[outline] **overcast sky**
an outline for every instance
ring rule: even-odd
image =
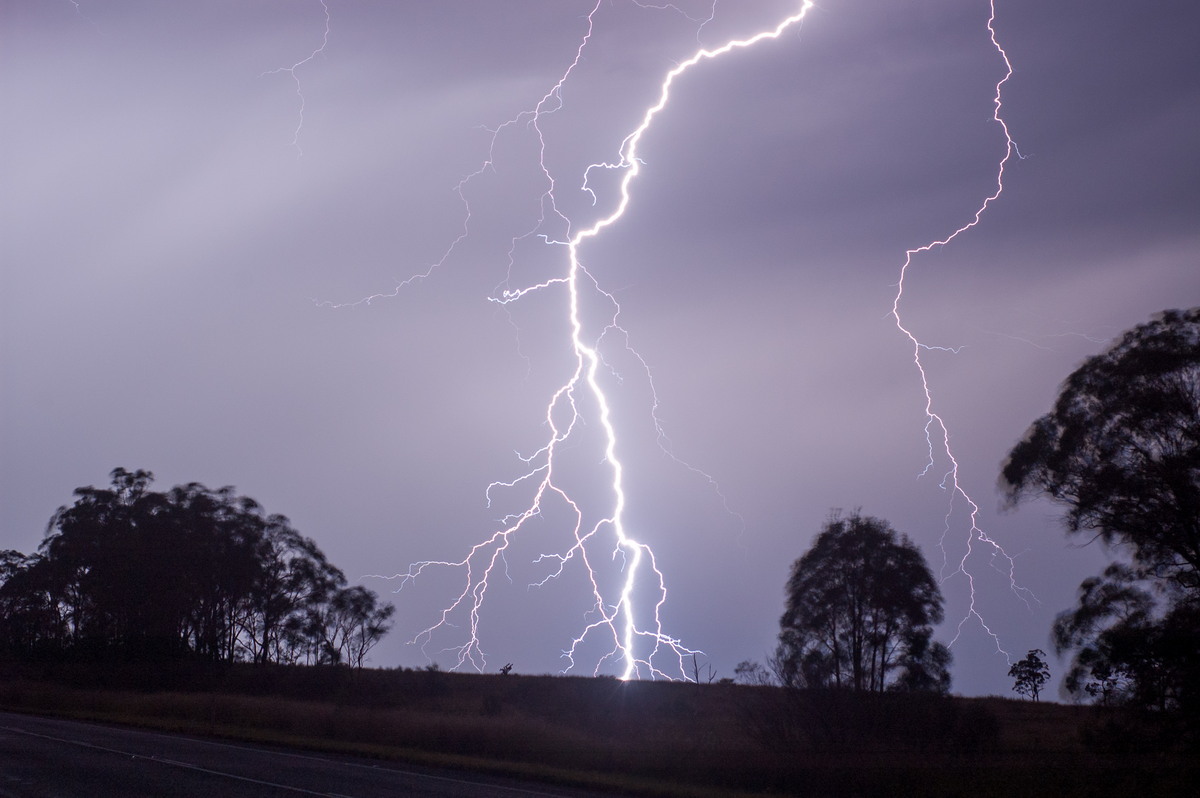
[[[800,7],[796,0],[652,1],[616,0],[353,2],[309,1],[0,0],[0,548],[36,549],[51,513],[80,485],[103,485],[114,466],[153,470],[160,488],[191,481],[235,486],[315,539],[338,566],[397,605],[396,628],[372,656],[374,665],[452,665],[469,629],[458,615],[424,647],[408,644],[465,585],[464,569],[434,568],[403,588],[383,578],[424,560],[457,560],[529,506],[533,479],[508,488],[548,440],[547,403],[574,370],[566,288],[560,282],[504,306],[493,301],[507,291],[567,276],[566,237],[614,211],[620,170],[592,171],[593,196],[580,189],[588,164],[614,162],[671,68],[696,50],[771,27]],[[921,377],[890,312],[905,253],[965,225],[995,187],[1005,134],[992,119],[994,87],[1006,70],[987,33],[987,0],[825,0],[780,37],[684,72],[639,145],[640,167],[624,217],[579,248],[582,338],[593,346],[619,304],[622,333],[603,335],[598,379],[611,406],[629,534],[652,548],[667,585],[662,626],[722,676],[772,650],[789,564],[804,552],[833,507],[885,518],[919,544],[943,583],[956,693],[1010,694],[1005,655],[1048,646],[1049,625],[1107,553],[1065,538],[1049,503],[1004,512],[996,485],[1000,462],[1074,367],[1119,332],[1166,308],[1200,304],[1200,8],[1171,1],[996,0],[996,35],[1014,64],[1001,111],[1021,153],[1007,162],[1003,192],[972,231],[912,261],[900,310],[906,327],[931,348],[922,353],[936,413],[946,422],[962,488],[979,506],[978,526],[1010,554],[1029,603],[1009,587],[1008,563],[975,540],[975,606],[997,639],[970,613],[967,578],[955,573],[971,535],[967,501],[944,487],[950,460],[940,453],[929,468]],[[481,610],[478,633],[486,670],[556,673],[594,598],[577,556],[555,581],[533,588],[574,541],[572,515],[560,499],[514,534]],[[612,480],[597,403],[580,388],[578,430],[558,448],[558,477],[589,526],[612,513]],[[590,553],[606,600],[616,601],[621,578],[609,527]],[[582,57],[534,127],[530,114],[574,61],[594,13]],[[583,645],[573,673],[592,673],[604,646]],[[655,601],[650,580],[637,583],[642,608]]]

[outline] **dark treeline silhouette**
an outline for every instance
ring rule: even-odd
[[[151,472],[113,470],[110,488],[78,487],[73,505],[58,508],[36,553],[0,552],[0,654],[15,660],[132,661],[190,659],[211,662],[362,665],[367,653],[389,629],[394,608],[363,587],[352,586],[312,540],[300,535],[283,515],[267,515],[253,499],[236,495],[231,487],[213,490],[195,482],[160,492],[150,490]]]
[[[1078,606],[1059,615],[1053,627],[1053,640],[1058,653],[1074,653],[1064,687],[1077,698],[1090,698],[1109,706],[1132,706],[1163,712],[1183,709],[1200,731],[1200,541],[1200,308],[1167,311],[1125,333],[1106,351],[1088,359],[1066,379],[1051,412],[1036,420],[1005,462],[1001,479],[1012,505],[1033,496],[1045,496],[1065,506],[1067,530],[1101,539],[1120,557],[1099,576],[1086,579],[1079,588]]]

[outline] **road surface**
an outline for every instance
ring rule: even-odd
[[[344,796],[348,798],[394,798],[402,796],[497,798],[583,798],[590,793],[468,773],[395,765],[351,757],[307,753],[73,721],[0,713],[0,798],[152,798],[196,796],[230,798],[298,798],[302,796]]]

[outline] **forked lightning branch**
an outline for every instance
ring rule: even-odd
[[[519,241],[537,235],[562,251],[560,272],[537,283],[505,287],[492,302],[563,302],[570,365],[544,407],[545,438],[532,454],[521,457],[523,471],[514,478],[493,482],[487,489],[489,504],[525,490],[529,502],[504,516],[495,529],[458,558],[421,560],[392,576],[401,588],[436,571],[449,572],[456,587],[451,600],[412,641],[430,656],[451,653],[458,667],[487,668],[487,654],[480,640],[492,583],[507,578],[507,557],[513,542],[554,507],[553,517],[569,519],[555,533],[560,541],[555,549],[536,558],[549,569],[535,587],[582,573],[586,609],[574,636],[562,642],[563,671],[583,666],[595,673],[613,672],[622,678],[688,678],[689,661],[698,651],[667,632],[663,617],[668,598],[668,580],[652,549],[630,531],[626,516],[628,496],[621,438],[603,378],[607,367],[599,347],[606,335],[627,337],[618,322],[620,309],[615,296],[600,285],[603,264],[584,267],[583,255],[589,243],[626,217],[638,177],[647,166],[638,152],[642,139],[661,115],[669,113],[672,87],[679,81],[704,79],[703,63],[738,57],[737,52],[758,46],[798,46],[799,38],[777,39],[799,28],[815,5],[803,0],[793,13],[757,33],[711,48],[701,46],[662,76],[655,102],[643,110],[638,125],[616,144],[614,161],[593,164],[569,181],[553,174],[547,163],[543,117],[563,108],[563,93],[580,64],[609,3],[597,0],[587,17],[572,61],[534,105],[494,129],[485,163],[454,187],[465,211],[462,233],[449,243],[440,260],[387,293],[364,298],[354,305],[395,294],[413,281],[430,277],[470,233],[471,210],[464,189],[490,168],[499,133],[521,124],[535,136],[543,190],[540,215],[512,237],[511,257]],[[1003,136],[1004,153],[998,164],[995,189],[949,235],[906,251],[891,311],[898,331],[908,339],[921,385],[929,461],[925,477],[939,458],[949,463],[941,484],[948,494],[946,536],[957,505],[967,505],[966,555],[944,577],[964,576],[970,588],[969,605],[957,626],[959,635],[968,622],[977,622],[1005,652],[976,605],[975,582],[967,560],[977,547],[986,548],[1003,566],[1013,591],[1027,601],[1033,596],[1017,584],[1012,558],[977,525],[978,508],[962,484],[947,425],[939,414],[921,355],[927,349],[902,318],[905,278],[922,252],[946,245],[976,225],[1003,190],[1004,170],[1016,148],[1001,114],[1001,91],[1013,70],[995,32],[995,0],[989,0],[984,28],[1004,70],[995,87],[993,119]],[[590,444],[603,467],[603,504],[598,507],[596,485],[583,497],[560,478],[565,448]],[[565,213],[557,193],[563,185],[589,193],[600,217],[584,227]],[[593,189],[589,179],[600,169],[620,174],[609,197]],[[543,232],[549,220],[560,224],[569,234],[556,240]],[[683,13],[669,5],[645,5],[628,0],[641,7]],[[286,70],[295,78],[300,63]],[[697,21],[702,30],[711,18]],[[600,434],[582,435],[585,427]],[[587,651],[588,664],[578,661]]]

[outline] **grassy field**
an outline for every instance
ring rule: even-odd
[[[69,716],[428,764],[471,768],[629,794],[670,796],[755,795],[851,796],[1192,796],[1200,774],[1193,752],[1172,751],[1125,721],[1096,709],[994,698],[933,700],[899,696],[864,702],[838,694],[786,694],[776,689],[733,685],[619,681],[603,678],[460,674],[430,671],[236,667],[217,670],[182,666],[165,667],[10,669],[0,671],[0,706],[9,710]]]

